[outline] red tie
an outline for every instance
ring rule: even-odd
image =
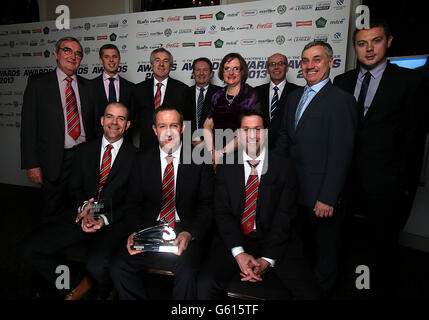
[[[106,149],[103,155],[102,162],[100,170],[99,186],[98,191],[98,198],[99,198],[104,185],[108,177],[111,167],[111,161],[112,159],[111,154],[112,144],[111,146],[110,144],[106,146]]]
[[[175,202],[174,179],[174,173],[173,158],[170,154],[165,159],[169,162],[164,171],[162,185],[162,203],[161,207],[160,218],[161,222],[167,224],[174,229],[175,221]]]
[[[157,109],[161,104],[161,89],[162,83],[157,83],[157,89],[154,100],[155,109]]]
[[[67,83],[65,94],[66,103],[67,123],[67,132],[75,141],[79,137],[81,130],[79,116],[75,94],[73,89],[71,85],[73,79],[70,77],[68,75],[66,79]]]
[[[241,228],[243,235],[247,235],[254,230],[254,224],[255,218],[259,184],[258,173],[256,168],[259,162],[260,161],[247,161],[251,167],[251,171],[246,184],[246,197],[244,213],[243,213],[241,221]]]

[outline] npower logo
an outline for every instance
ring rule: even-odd
[[[256,44],[256,39],[241,39],[240,42],[241,45],[252,45]]]
[[[259,12],[255,9],[250,9],[252,10],[243,10],[241,15],[244,16],[254,16]]]

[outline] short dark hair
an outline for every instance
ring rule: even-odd
[[[213,66],[212,62],[207,58],[205,57],[201,57],[196,59],[195,59],[192,64],[192,70],[194,70],[196,63],[200,62],[201,61],[206,62],[209,66],[210,72],[214,71],[213,70]]]
[[[244,111],[240,114],[239,121],[239,126],[241,127],[242,122],[243,118],[251,116],[258,116],[262,118],[264,128],[268,128],[269,123],[267,118],[265,114],[259,110],[255,109],[249,109]]]
[[[128,122],[129,118],[129,111],[128,107],[124,104],[120,102],[110,102],[112,103],[108,103],[105,108],[103,114],[104,117],[106,110],[109,105],[114,105],[116,107],[121,107],[125,109],[126,109],[126,119]]]
[[[238,53],[228,53],[222,60],[219,67],[218,75],[219,79],[223,81],[224,79],[223,75],[224,69],[225,64],[230,61],[234,59],[238,59],[240,63],[241,73],[241,82],[243,83],[247,80],[248,74],[249,73],[248,66],[246,62],[242,56]]]
[[[374,19],[370,19],[370,24],[369,22],[370,28],[381,27],[384,29],[384,34],[385,32],[386,39],[390,39],[388,38],[391,37],[391,30],[386,20],[381,18],[372,18]],[[357,33],[364,29],[358,29],[356,28],[353,33],[352,37],[353,45],[355,45],[356,37]]]
[[[99,57],[101,58],[103,54],[103,51],[108,49],[112,49],[117,51],[119,57],[120,57],[120,53],[119,50],[116,45],[109,43],[110,44],[106,44],[102,46],[99,50]]]
[[[153,121],[153,123],[156,127],[156,119],[157,115],[159,112],[168,111],[176,111],[179,113],[180,117],[180,123],[183,128],[183,126],[184,118],[182,110],[178,107],[174,105],[170,105],[166,104],[167,105],[162,105],[154,110],[152,115]]]

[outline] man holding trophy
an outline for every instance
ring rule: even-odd
[[[143,281],[138,272],[155,265],[163,267],[174,272],[175,276],[172,299],[196,299],[196,278],[206,245],[205,238],[212,224],[213,192],[213,168],[209,165],[184,161],[184,154],[181,138],[184,129],[182,112],[174,106],[160,106],[153,113],[153,129],[160,146],[139,153],[134,164],[124,211],[126,215],[126,226],[130,233],[126,245],[111,262],[110,270],[112,278],[120,299],[146,299],[147,295]]]

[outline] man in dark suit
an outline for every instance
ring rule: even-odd
[[[309,231],[308,240],[316,259],[315,268],[316,277],[325,295],[329,294],[335,283],[337,272],[339,244],[344,216],[338,205],[340,200],[352,156],[357,116],[354,97],[349,94],[333,86],[329,78],[330,70],[333,64],[333,54],[331,46],[327,43],[320,41],[312,41],[305,46],[302,53],[302,71],[307,84],[304,89],[298,89],[289,96],[286,106],[286,110],[276,147],[276,151],[291,157],[296,165],[299,185],[298,201],[299,205],[298,217],[302,220],[303,232]]]
[[[174,105],[182,109],[185,104],[184,100],[186,91],[189,86],[169,76],[170,71],[173,65],[173,57],[169,51],[163,48],[159,48],[151,52],[150,61],[153,72],[153,78],[144,81],[136,84],[132,96],[132,102],[137,122],[140,139],[140,150],[149,149],[158,145],[156,138],[153,134],[152,127],[152,114],[155,109],[164,104]]]
[[[43,224],[24,238],[20,254],[23,259],[34,266],[52,285],[57,285],[57,277],[56,268],[61,265],[68,265],[66,261],[58,256],[64,249],[84,240],[87,248],[86,259],[86,268],[91,276],[98,284],[100,297],[106,297],[109,290],[112,285],[108,270],[108,262],[111,255],[118,246],[123,235],[121,218],[119,209],[124,203],[129,178],[136,150],[132,144],[123,140],[123,135],[130,125],[127,108],[122,104],[114,102],[108,105],[101,120],[104,133],[102,138],[96,139],[78,146],[75,154],[70,182],[70,193],[75,206],[65,211],[60,215]],[[70,268],[70,290],[57,288],[62,295],[68,300],[77,300],[87,293],[91,286],[90,281],[74,268]],[[95,207],[94,201],[105,200],[106,213],[97,219],[90,209]],[[76,218],[76,209],[79,210]]]
[[[107,105],[112,102],[120,102],[127,106],[129,113],[129,118],[132,124],[134,122],[131,101],[131,94],[135,84],[131,82],[120,76],[119,76],[118,72],[121,59],[120,53],[117,47],[113,44],[104,44],[99,51],[99,61],[103,66],[104,70],[102,74],[92,80],[96,91],[99,97],[97,109],[97,116],[100,117],[104,114],[104,110]],[[132,130],[131,128],[125,132],[125,137],[127,140],[132,138],[130,133]],[[101,126],[97,126],[100,132],[100,136],[103,134]]]
[[[267,133],[265,127],[264,114],[253,109],[242,113],[239,137],[239,149],[235,154],[235,162],[217,165],[215,191],[215,219],[220,237],[215,237],[211,251],[198,278],[198,299],[225,299],[226,285],[235,274],[240,273],[243,281],[258,282],[263,280],[265,273],[272,272],[296,299],[315,299],[319,297],[319,289],[311,270],[304,260],[300,241],[292,226],[296,211],[296,194],[297,188],[296,173],[290,160],[268,151],[264,144]]]
[[[192,134],[198,129],[203,129],[204,120],[206,119],[211,107],[211,101],[212,95],[221,87],[211,84],[210,81],[213,75],[213,66],[211,62],[208,58],[202,57],[194,60],[192,66],[193,70],[192,74],[195,81],[195,85],[190,87],[187,91],[186,104],[183,106],[184,120],[191,122],[191,127],[185,129],[190,129]],[[198,145],[202,141],[201,137],[198,137],[193,140],[193,146]]]
[[[183,131],[183,116],[177,107],[167,106],[162,106],[154,111],[154,122],[153,129],[160,144],[153,149],[145,150],[138,155],[132,170],[133,174],[130,180],[127,202],[126,212],[127,228],[129,236],[127,243],[112,261],[110,269],[112,278],[120,299],[147,299],[146,289],[139,272],[152,266],[162,267],[174,271],[175,277],[172,299],[196,299],[196,277],[202,256],[206,249],[205,242],[206,235],[212,224],[213,184],[213,168],[209,165],[196,165],[189,158],[189,154],[185,153],[181,145],[181,135]],[[134,236],[137,231],[160,224],[162,222],[174,228],[177,237],[173,244],[178,246],[178,253],[145,252],[133,250]]]
[[[42,215],[45,220],[61,211],[68,203],[66,190],[69,178],[74,149],[79,144],[95,137],[96,114],[94,108],[96,101],[92,95],[90,81],[75,74],[83,57],[82,47],[76,38],[66,37],[57,41],[54,53],[57,63],[57,67],[54,71],[29,77],[23,100],[21,134],[21,168],[26,169],[29,181],[42,185],[43,206]]]
[[[348,183],[349,212],[367,217],[369,228],[364,234],[369,241],[369,249],[372,256],[370,270],[374,280],[372,287],[380,297],[394,295],[397,269],[391,266],[397,265],[397,249],[399,233],[407,220],[412,205],[418,182],[424,145],[427,101],[424,78],[418,71],[402,68],[387,62],[386,53],[392,42],[392,37],[388,25],[383,21],[371,18],[370,29],[355,30],[353,38],[353,44],[360,66],[335,78],[334,84],[354,95],[358,103],[359,119],[354,156]]]
[[[300,88],[300,86],[287,81],[286,77],[289,67],[287,57],[277,52],[268,58],[266,68],[270,78],[270,82],[256,87],[254,88],[258,91],[262,106],[262,110],[270,122],[269,127],[269,142],[268,146],[271,150],[275,148],[277,137],[280,129],[286,103],[288,96],[293,90]]]

